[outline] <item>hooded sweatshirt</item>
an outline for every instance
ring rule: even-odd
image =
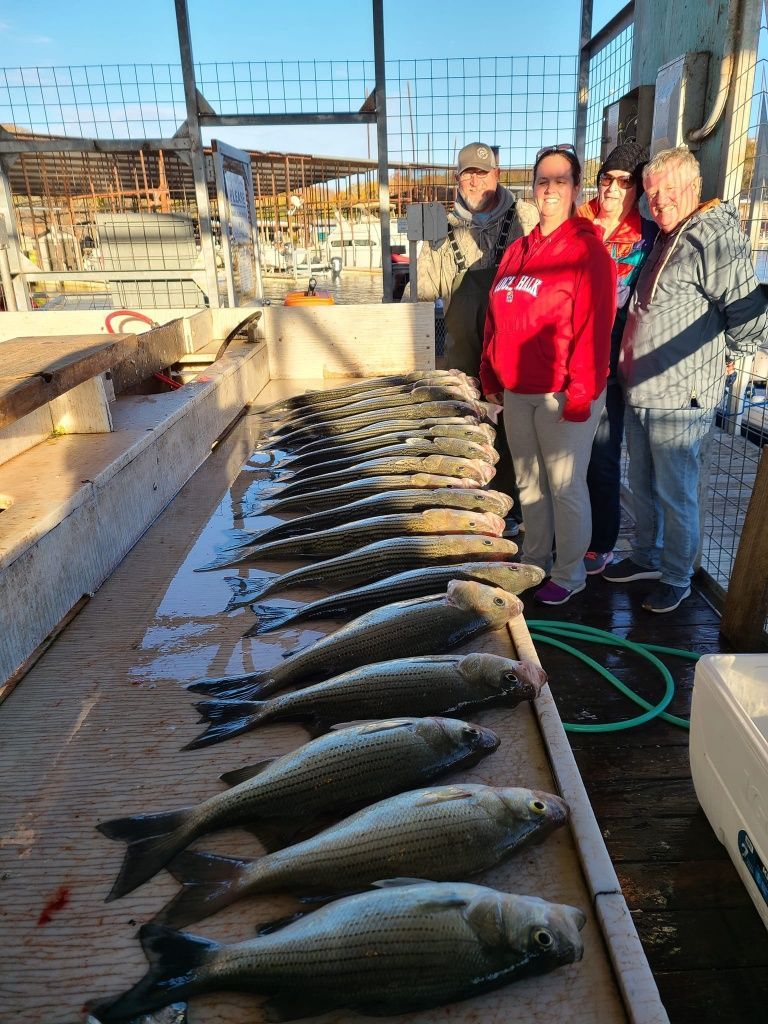
[[[589,419],[591,402],[603,392],[608,374],[611,332],[616,310],[616,270],[598,232],[590,222],[574,216],[545,237],[538,226],[506,250],[492,287],[486,321],[480,375],[484,394],[495,394],[503,389],[522,394],[541,394],[564,391],[566,398],[563,417],[576,423]]]
[[[768,327],[765,298],[756,279],[748,239],[740,229],[737,210],[732,203],[713,200],[702,205],[673,232],[660,234],[642,269],[630,305],[621,348],[618,372],[629,406],[660,409],[715,408],[722,397],[726,349],[741,353],[752,352]]]

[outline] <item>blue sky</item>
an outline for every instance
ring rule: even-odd
[[[134,0],[130,3],[79,0],[75,5],[51,0],[30,2],[0,0],[0,67],[71,65],[179,63],[173,0]],[[289,4],[196,0],[188,0],[195,61],[335,60],[372,60],[373,54],[370,2],[363,0],[296,0]],[[520,0],[476,6],[465,0],[384,0],[386,54],[388,59],[547,55],[575,55],[578,47],[580,0],[569,0],[542,6]],[[217,137],[247,147],[340,155],[367,155],[366,128],[300,128],[217,130]],[[595,0],[594,29],[605,23],[623,5],[615,0]]]

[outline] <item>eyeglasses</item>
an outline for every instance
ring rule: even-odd
[[[567,144],[557,144],[544,147],[537,152],[534,162],[534,164],[538,163],[544,156],[554,153],[561,152],[565,152],[570,153],[576,156],[576,150],[574,145],[565,143]]]
[[[611,177],[607,171],[598,176],[598,185],[608,188],[614,183],[621,189],[626,191],[635,185],[635,179],[633,175],[629,174]]]
[[[490,172],[491,171],[485,170],[467,169],[458,174],[458,179],[463,182],[469,180],[472,178],[483,180],[487,178]]]

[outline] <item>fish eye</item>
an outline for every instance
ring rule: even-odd
[[[497,597],[493,599],[493,601],[494,605],[499,606],[503,606],[505,602],[502,598],[498,597]]]
[[[532,937],[535,944],[544,950],[550,949],[554,943],[554,938],[551,932],[544,928],[540,928],[535,930]]]
[[[492,542],[489,540],[484,540],[483,543],[484,546],[492,546]]]
[[[476,522],[474,521],[470,521],[468,525],[471,527],[475,527],[476,526]]]
[[[476,738],[479,734],[478,729],[471,727],[466,727],[462,730],[462,734],[467,737]]]
[[[512,672],[507,672],[503,674],[503,678],[506,682],[515,683],[519,681],[518,677]]]
[[[529,802],[529,809],[536,814],[541,815],[545,813],[547,808],[545,803],[538,799],[534,799]]]

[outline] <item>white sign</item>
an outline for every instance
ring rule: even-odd
[[[252,240],[252,234],[248,206],[248,198],[246,193],[245,180],[242,176],[229,171],[225,171],[225,188],[230,207],[230,219],[233,241],[237,244],[249,244]]]

